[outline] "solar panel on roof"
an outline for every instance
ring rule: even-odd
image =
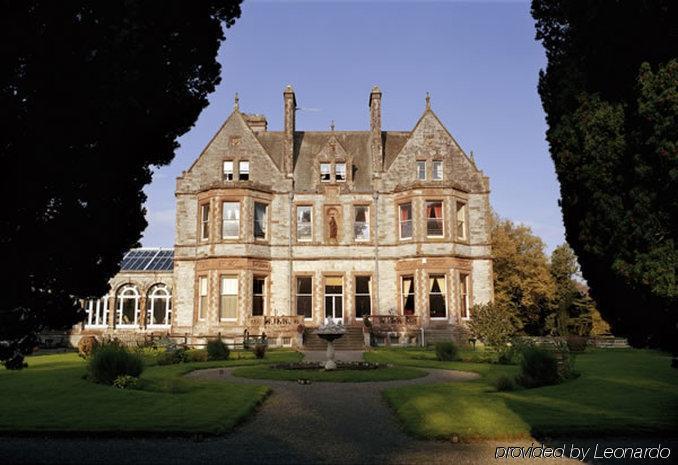
[[[174,253],[173,249],[147,249],[142,248],[130,250],[123,258],[121,265],[121,271],[167,271],[173,269],[173,259]]]

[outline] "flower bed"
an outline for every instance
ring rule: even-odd
[[[293,362],[291,363],[283,363],[271,365],[269,368],[285,370],[324,370],[324,362]],[[393,366],[387,364],[371,362],[345,362],[337,361],[337,370],[373,370]]]

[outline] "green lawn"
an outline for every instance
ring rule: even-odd
[[[179,433],[220,433],[230,429],[250,413],[269,394],[269,388],[262,386],[229,384],[221,381],[202,381],[184,379],[180,376],[195,369],[299,360],[299,354],[289,351],[269,351],[265,360],[247,358],[218,362],[190,363],[166,366],[150,366],[141,375],[140,390],[121,390],[108,386],[94,384],[84,379],[85,362],[74,353],[28,357],[29,368],[19,371],[0,370],[0,431],[11,432],[73,431],[84,432],[160,432],[164,434]]]
[[[455,369],[480,373],[483,378],[471,382],[401,387],[387,390],[384,395],[408,431],[415,436],[430,438],[448,438],[454,434],[466,439],[501,438],[516,438],[533,436],[592,436],[676,434],[678,430],[678,370],[670,368],[670,357],[656,352],[636,350],[598,350],[579,355],[576,360],[576,370],[581,373],[580,378],[555,386],[501,393],[494,390],[490,382],[500,374],[515,375],[518,367],[479,363],[457,362],[437,362],[433,352],[422,349],[381,349],[366,354],[366,360],[410,366]]]
[[[286,380],[295,381],[301,378],[308,379],[317,382],[359,382],[384,381],[406,379],[412,379],[425,376],[426,372],[418,369],[406,367],[389,367],[370,370],[338,370],[334,371],[314,370],[294,370],[276,369],[265,366],[247,366],[237,368],[233,370],[233,375],[241,377],[259,379]]]

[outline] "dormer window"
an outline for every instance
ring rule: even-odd
[[[338,182],[342,182],[346,181],[346,163],[341,162],[343,163],[336,163],[335,166],[335,180]]]
[[[240,161],[239,164],[239,180],[244,181],[249,180],[249,161]]]
[[[417,161],[417,180],[426,180],[426,161]]]
[[[433,161],[432,168],[433,168],[432,173],[432,179],[435,180],[443,180],[443,162],[439,160],[437,161]]]
[[[321,163],[320,166],[320,177],[322,182],[330,182],[331,180],[331,176],[330,171],[331,167],[330,163]]]
[[[226,181],[233,181],[234,177],[234,173],[233,169],[234,169],[233,161],[224,161],[223,164],[223,179]]]

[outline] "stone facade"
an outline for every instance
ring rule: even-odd
[[[431,109],[428,97],[424,113],[411,131],[381,131],[381,92],[376,86],[369,95],[370,131],[296,131],[295,124],[296,97],[290,85],[283,91],[284,130],[268,132],[265,116],[243,114],[237,106],[192,165],[176,181],[176,237],[173,272],[150,277],[143,273],[120,274],[111,281],[110,308],[116,306],[116,290],[125,282],[136,282],[141,292],[157,282],[165,283],[172,293],[171,335],[181,335],[197,345],[216,335],[234,340],[246,330],[251,334],[265,333],[280,345],[300,344],[300,329],[318,326],[328,315],[346,325],[362,326],[363,315],[369,313],[375,333],[393,333],[405,342],[425,329],[452,335],[462,329],[471,305],[493,300],[490,228],[489,181],[465,153]],[[117,331],[112,313],[108,331]],[[141,322],[137,332],[149,331]]]

